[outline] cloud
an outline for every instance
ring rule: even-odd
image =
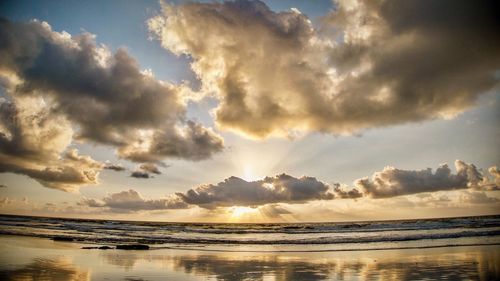
[[[334,190],[336,197],[338,197],[344,199],[354,199],[363,197],[363,194],[356,189],[354,188],[350,188],[346,186],[341,186],[341,185],[337,183],[335,184],[334,185]]]
[[[151,174],[161,175],[161,172],[157,166],[158,165],[156,165],[152,163],[144,163],[140,165],[139,165],[138,169],[132,172],[130,176],[132,177],[139,178],[147,179],[152,177]]]
[[[197,134],[203,134],[207,129],[192,121],[185,125],[185,106],[180,100],[180,87],[158,80],[141,72],[137,62],[123,49],[119,49],[113,54],[104,46],[98,47],[95,42],[94,35],[86,33],[73,37],[67,33],[54,32],[47,23],[34,21],[29,23],[12,23],[2,19],[0,23],[0,31],[5,41],[0,48],[1,66],[4,77],[13,76],[19,81],[7,89],[12,96],[26,95],[43,97],[45,102],[53,101],[54,111],[63,113],[67,119],[79,126],[78,138],[125,148],[137,142],[151,141],[154,137],[167,137],[165,149],[154,151],[158,158],[170,156],[184,158],[185,146],[191,146],[196,149],[208,149],[203,156],[198,158],[208,157],[222,148],[221,140],[214,134],[206,134],[207,138],[214,137],[210,144],[193,139],[193,128],[198,129]],[[143,143],[143,153],[147,153],[149,147]],[[180,150],[176,148],[177,143],[184,148]],[[196,145],[205,145],[203,148]],[[185,158],[194,158],[189,155]]]
[[[97,176],[100,170],[101,169],[78,164],[62,164],[47,167],[42,169],[33,169],[20,166],[8,165],[4,164],[0,166],[0,171],[5,172],[11,172],[26,175],[34,179],[44,186],[47,187],[69,192],[76,192],[80,186],[83,185],[97,184]]]
[[[361,190],[364,195],[374,198],[382,198],[426,192],[432,192],[444,190],[467,189],[486,189],[495,190],[499,188],[491,183],[487,176],[483,175],[473,164],[468,164],[460,160],[455,160],[455,166],[457,173],[453,174],[447,164],[440,165],[433,174],[430,168],[423,170],[403,170],[392,167],[386,167],[380,172],[374,173],[371,178],[364,178],[356,180],[354,184],[355,188]]]
[[[273,177],[267,177],[262,180],[248,182],[238,177],[231,177],[215,185],[211,184],[199,186],[184,193],[175,193],[164,199],[150,200],[143,199],[138,192],[131,190],[109,195],[101,200],[91,199],[85,199],[83,204],[90,207],[107,207],[118,209],[150,210],[157,209],[183,209],[195,206],[207,209],[214,209],[219,207],[246,206],[254,207],[277,203],[303,203],[314,200],[329,200],[335,198],[329,186],[311,177],[297,178],[284,174]],[[288,210],[276,205],[259,210],[268,216],[276,217],[282,214],[288,214]],[[136,171],[138,177],[148,178],[149,174],[145,172]]]
[[[135,178],[139,178],[146,179],[150,178],[150,174],[146,172],[142,171],[133,171],[130,176]]]
[[[500,170],[496,167],[498,166],[493,166],[489,168],[488,171],[493,178],[492,180],[486,182],[485,185],[486,189],[491,190],[498,190],[500,187]]]
[[[498,198],[492,197],[487,196],[484,192],[473,192],[465,191],[460,195],[459,200],[461,203],[476,204],[485,204],[496,203],[500,201]]]
[[[160,174],[161,174],[161,172],[157,166],[151,163],[145,163],[140,165],[140,169],[149,173]]]
[[[311,201],[324,200],[360,199],[365,198],[375,199],[400,197],[402,204],[417,204],[421,206],[442,206],[448,204],[451,200],[449,196],[437,192],[455,190],[464,190],[460,200],[464,202],[488,203],[498,199],[487,197],[484,191],[495,191],[500,189],[494,182],[494,167],[490,168],[490,177],[475,166],[456,159],[455,163],[456,173],[452,173],[451,169],[445,164],[441,165],[433,172],[430,168],[422,170],[404,170],[386,166],[381,172],[374,173],[371,178],[366,177],[356,180],[352,186],[336,183],[330,185],[315,178],[305,176],[298,178],[286,174],[282,174],[254,181],[249,181],[232,176],[219,183],[201,185],[184,192],[178,192],[170,195],[159,203],[155,200],[146,200],[133,190],[112,194],[102,200],[86,199],[86,205],[92,207],[106,207],[119,208],[111,202],[123,202],[118,204],[126,205],[128,201],[133,202],[132,206],[144,204],[151,205],[160,204],[163,209],[170,209],[189,208],[195,206],[212,210],[222,207],[244,206],[253,208],[258,207],[260,212],[267,217],[273,218],[292,213],[278,204],[303,204]],[[136,171],[136,177],[149,178],[149,172]],[[415,194],[418,200],[414,202],[400,196]],[[144,205],[142,209],[147,210]]]
[[[76,190],[80,184],[96,183],[99,170],[103,168],[121,170],[117,167],[89,165],[84,156],[76,160],[62,154],[74,140],[94,142],[116,147],[118,156],[136,162],[158,162],[165,158],[178,158],[196,161],[209,158],[224,148],[223,139],[212,130],[186,118],[186,105],[181,97],[184,87],[157,80],[152,75],[141,71],[137,62],[122,48],[113,53],[105,46],[95,44],[95,36],[88,33],[72,36],[65,32],[54,32],[46,22],[15,23],[0,18],[0,36],[3,40],[0,46],[0,84],[8,99],[0,99],[0,172],[11,172],[28,175],[46,186],[66,190]]]
[[[314,200],[326,200],[333,199],[334,195],[330,190],[329,186],[312,177],[305,177],[297,178],[284,174],[273,177],[267,177],[262,180],[254,181],[249,182],[237,177],[231,177],[215,185],[211,184],[199,186],[184,193],[176,193],[186,204],[195,205],[209,209],[218,207],[237,206],[256,206],[274,203],[302,203]]]
[[[125,171],[126,169],[125,167],[120,164],[115,164],[107,162],[106,161],[104,168],[105,169],[111,170],[119,172]]]
[[[119,211],[133,211],[152,210],[183,209],[188,208],[188,205],[177,198],[172,196],[171,197],[156,199],[146,199],[142,197],[140,193],[132,189],[129,190],[110,194],[100,200],[84,198],[80,204],[90,207],[107,208]]]
[[[192,121],[187,121],[184,130],[176,127],[160,130],[152,131],[141,136],[133,142],[119,148],[117,153],[122,157],[135,162],[158,162],[167,157],[191,160],[196,161],[210,158],[215,153],[222,151],[223,147],[223,139],[212,130]]]
[[[278,204],[301,204],[311,201],[322,200],[370,198],[374,199],[399,197],[405,195],[417,194],[415,204],[422,206],[443,206],[449,204],[451,200],[447,195],[438,193],[435,197],[434,192],[454,190],[467,190],[460,194],[459,202],[476,204],[497,202],[496,198],[487,196],[483,191],[492,191],[500,189],[488,175],[484,174],[473,165],[458,160],[454,162],[457,171],[454,175],[446,164],[440,165],[434,173],[430,168],[422,170],[404,170],[388,167],[379,172],[374,173],[372,177],[359,179],[354,182],[354,186],[336,183],[331,185],[324,183],[313,177],[303,177],[297,178],[289,175],[283,174],[254,181],[247,181],[237,177],[230,177],[219,183],[202,185],[184,192],[179,192],[162,199],[144,199],[138,192],[131,190],[111,194],[101,200],[93,199],[85,199],[83,204],[90,207],[101,208],[109,208],[119,211],[174,209],[184,209],[196,206],[206,209],[216,209],[222,207],[244,206],[251,207],[257,207],[261,214],[270,218],[275,218],[293,213]],[[136,171],[135,177],[144,178],[149,178],[149,172]],[[412,204],[412,201],[404,200],[404,205]],[[495,170],[491,167],[490,172]]]
[[[412,202],[417,206],[426,207],[424,206],[439,207],[445,207],[449,206],[449,205],[454,202],[449,198],[449,196],[445,194],[441,194],[437,193],[438,194],[428,193],[424,193],[420,194],[418,194],[415,196],[418,200]]]
[[[215,121],[219,127],[259,138],[275,135],[293,135],[297,133],[315,131],[337,134],[352,133],[364,129],[453,116],[473,106],[478,96],[498,86],[498,77],[493,74],[500,68],[500,40],[497,34],[499,23],[496,4],[493,0],[480,3],[463,0],[427,1],[413,0],[401,2],[396,0],[378,1],[335,1],[335,10],[323,18],[321,27],[315,28],[305,15],[293,11],[273,12],[261,1],[237,0],[224,2],[170,4],[162,3],[162,12],[148,21],[149,30],[164,48],[177,54],[186,54],[193,59],[191,67],[202,82],[202,93],[216,97],[220,102],[215,111]]]
[[[65,118],[47,108],[39,98],[19,98],[15,103],[0,98],[0,172],[9,172],[26,175],[36,180],[45,187],[53,188],[65,191],[75,191],[82,185],[96,184],[98,175],[103,165],[88,156],[81,156],[76,149],[68,149],[73,132],[71,127]]]

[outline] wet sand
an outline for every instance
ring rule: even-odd
[[[302,252],[244,251],[254,248],[248,245],[244,247],[236,246],[230,251],[216,251],[210,246],[199,245],[188,250],[167,248],[141,251],[111,250],[86,250],[80,248],[87,245],[69,242],[59,242],[41,238],[10,236],[0,236],[0,280],[185,280],[347,280],[500,280],[500,245],[446,247],[417,249],[311,252]],[[303,250],[307,250],[307,246],[303,246]]]

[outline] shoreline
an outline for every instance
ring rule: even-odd
[[[13,237],[11,238],[21,237],[39,239],[61,243],[65,243],[78,245],[80,250],[92,250],[105,251],[110,250],[129,251],[134,250],[147,251],[170,250],[179,250],[209,252],[250,253],[306,253],[351,252],[374,251],[409,250],[443,248],[486,246],[496,246],[500,247],[500,237],[482,236],[473,238],[482,238],[489,239],[498,238],[491,242],[487,243],[483,242],[469,243],[458,243],[431,245],[421,244],[413,246],[376,247],[354,248],[352,243],[344,243],[350,248],[314,249],[318,247],[324,247],[334,245],[332,244],[251,244],[252,243],[244,244],[202,243],[168,243],[158,244],[136,243],[107,243],[73,240],[59,240],[48,237],[43,237],[26,235],[4,234],[0,234],[0,238],[5,237]],[[360,244],[376,245],[381,244],[386,244],[389,242],[369,242]],[[442,239],[445,240],[459,240],[462,238]],[[258,250],[248,249],[248,247],[255,248],[261,248]],[[430,242],[425,240],[416,240],[419,242]],[[310,248],[306,250],[300,250],[300,248]],[[435,241],[434,238],[429,241]],[[270,251],[269,248],[275,248]],[[402,241],[403,243],[409,241]]]

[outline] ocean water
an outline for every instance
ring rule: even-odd
[[[239,250],[260,251],[264,248],[275,251],[299,251],[307,244],[307,251],[354,250],[379,249],[424,248],[467,245],[500,245],[500,215],[490,216],[387,221],[324,223],[246,224],[139,222],[131,221],[71,219],[0,215],[0,234],[30,236],[48,238],[65,238],[79,243],[100,244],[135,243],[149,244],[154,247],[169,247],[174,246],[184,248],[215,245],[216,249],[230,251],[237,245]]]

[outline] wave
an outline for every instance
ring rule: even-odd
[[[161,231],[175,233],[228,234],[311,234],[320,233],[381,232],[402,231],[464,228],[469,229],[477,229],[489,227],[500,227],[500,216],[437,219],[367,222],[345,223],[297,223],[275,224],[251,224],[197,223],[172,223],[115,221],[95,220],[65,219],[24,217],[16,217],[0,215],[0,225],[11,226],[41,228],[57,230],[72,230],[84,232],[115,231]]]
[[[478,231],[465,231],[453,233],[411,234],[396,236],[393,235],[385,236],[378,235],[369,237],[324,237],[306,238],[288,239],[284,240],[280,239],[237,239],[192,237],[194,238],[180,237],[169,237],[153,238],[141,236],[137,237],[123,236],[101,236],[91,235],[87,236],[83,234],[73,235],[75,234],[60,234],[38,233],[14,230],[1,229],[0,234],[7,235],[16,235],[29,236],[58,239],[69,241],[100,243],[125,243],[160,244],[233,244],[280,245],[302,245],[325,244],[349,244],[383,242],[398,242],[435,239],[447,239],[471,237],[477,237],[500,236],[500,230]]]
[[[500,237],[500,216],[413,220],[343,223],[301,223],[279,224],[230,224],[184,223],[137,222],[100,220],[91,220],[44,218],[0,215],[0,234],[32,236],[50,238],[56,238],[87,243],[132,243],[155,244],[250,244],[273,245],[347,244],[384,242],[385,243],[423,240],[450,239],[469,237]]]

